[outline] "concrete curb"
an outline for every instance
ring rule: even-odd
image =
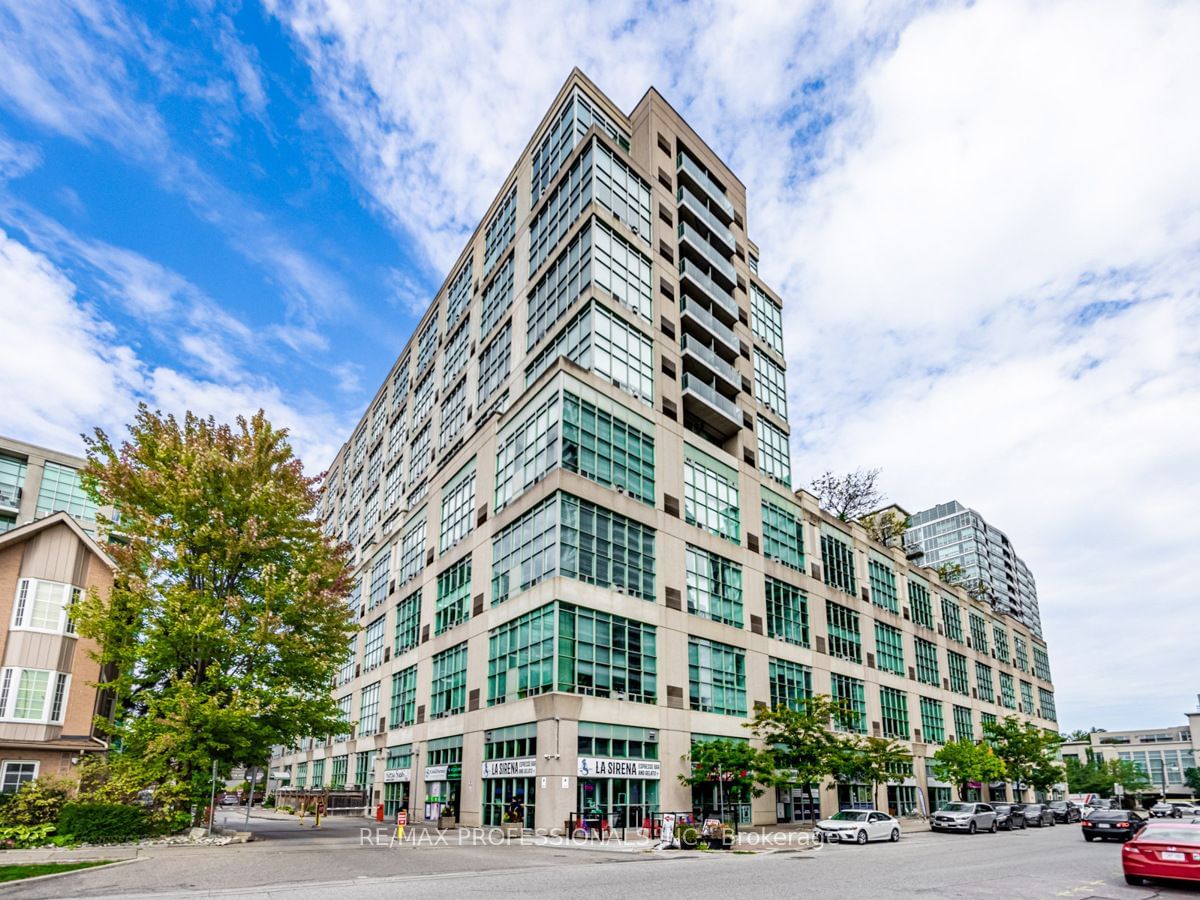
[[[113,845],[109,847],[99,846],[80,848],[52,848],[3,851],[0,855],[0,865],[14,865],[65,862],[105,861],[126,862],[140,858],[140,848],[136,846]]]

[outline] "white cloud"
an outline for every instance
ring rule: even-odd
[[[124,436],[124,424],[132,419],[139,401],[178,415],[188,409],[226,422],[264,407],[275,426],[291,428],[293,447],[314,473],[333,458],[352,422],[305,398],[289,398],[274,384],[258,378],[236,376],[236,368],[222,381],[193,377],[166,366],[152,366],[118,339],[116,329],[80,298],[75,285],[47,259],[0,230],[0,314],[11,338],[0,357],[0,416],[6,435],[70,452],[83,452],[80,435],[100,426],[115,438]],[[223,353],[219,345],[193,347],[195,353]]]
[[[21,177],[37,168],[41,163],[41,153],[35,146],[13,140],[0,131],[0,183]]]

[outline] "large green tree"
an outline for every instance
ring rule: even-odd
[[[945,743],[934,755],[934,774],[939,779],[956,785],[960,799],[965,799],[969,782],[987,783],[1005,777],[1005,766],[989,745],[981,742],[977,744],[967,738]]]
[[[181,788],[194,799],[204,798],[213,761],[223,773],[238,763],[263,763],[274,744],[291,745],[301,737],[338,732],[338,716],[328,686],[354,628],[344,601],[350,589],[345,552],[324,539],[315,516],[319,480],[306,477],[287,440],[287,431],[273,428],[262,412],[229,426],[188,413],[182,422],[142,406],[119,447],[100,429],[89,440],[84,485],[96,501],[120,510],[110,551],[119,567],[110,596],[89,595],[71,609],[79,634],[96,640],[98,661],[112,676],[106,685],[115,695],[118,713],[110,729],[124,759],[141,761],[149,781]]]
[[[1041,790],[1045,790],[1062,780],[1063,770],[1057,761],[1057,752],[1064,739],[1057,733],[1040,728],[1033,724],[1011,715],[1000,721],[983,723],[983,731],[995,754],[1004,764],[1008,778],[1015,782],[1018,800],[1023,787],[1031,786]]]
[[[843,738],[829,729],[832,723],[848,723],[854,715],[843,703],[833,701],[827,694],[796,700],[793,706],[758,707],[753,720],[745,724],[763,744],[772,761],[775,773],[775,783],[780,786],[799,784],[803,786],[806,796],[832,772],[834,756],[839,754]],[[814,804],[813,815],[817,816],[817,808]]]

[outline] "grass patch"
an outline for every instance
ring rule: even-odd
[[[109,861],[81,861],[76,862],[0,865],[0,882],[15,881],[39,876],[76,870],[109,864]]]

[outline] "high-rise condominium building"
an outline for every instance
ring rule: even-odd
[[[962,567],[962,583],[981,583],[987,587],[986,594],[997,611],[1011,616],[1029,627],[1034,634],[1041,638],[1042,632],[1035,580],[1028,566],[1017,556],[1009,539],[1003,532],[986,522],[980,514],[954,500],[914,514],[909,518],[909,527],[904,536],[904,544],[911,551],[921,550],[920,564],[929,567],[956,564]]]
[[[1027,629],[908,564],[901,549],[872,544],[861,527],[825,516],[812,496],[791,489],[781,301],[758,274],[758,249],[747,235],[745,187],[660,95],[651,89],[628,116],[577,71],[570,76],[332,467],[321,511],[328,535],[354,547],[357,580],[350,608],[363,627],[349,648],[330,648],[345,660],[333,691],[347,724],[343,733],[280,751],[272,770],[290,773],[290,789],[356,788],[367,808],[431,819],[449,805],[464,824],[497,824],[514,811],[531,827],[561,829],[572,814],[637,827],[655,810],[714,809],[721,791],[715,782],[691,789],[677,780],[692,746],[717,737],[744,742],[755,706],[793,703],[813,693],[830,694],[854,708],[850,730],[904,740],[917,757],[912,772],[877,801],[900,809],[948,798],[951,787],[930,779],[924,759],[951,736],[978,737],[987,718],[1017,713],[1052,728],[1055,708],[1044,646]],[[861,784],[806,796],[798,785],[757,799],[733,798],[742,821],[773,822],[868,799]]]

